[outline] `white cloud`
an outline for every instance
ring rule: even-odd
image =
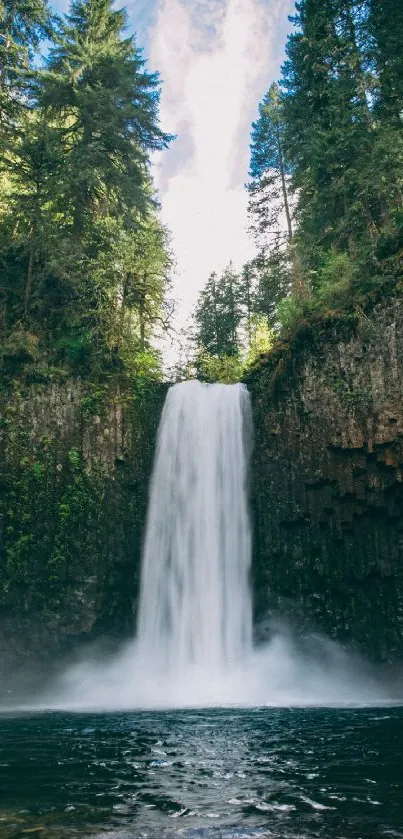
[[[171,230],[178,267],[175,292],[182,302],[179,320],[182,324],[212,270],[221,270],[231,259],[239,266],[254,252],[247,232],[245,182],[248,170],[250,125],[256,115],[258,103],[271,81],[278,76],[288,27],[287,18],[294,8],[292,0],[189,0],[161,0],[155,24],[151,32],[150,52],[151,64],[159,69],[164,83],[161,107],[161,118],[164,129],[179,135],[170,150],[159,156],[156,167],[164,220]]]

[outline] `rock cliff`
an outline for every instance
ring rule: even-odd
[[[377,659],[390,660],[403,655],[403,300],[396,299],[375,307],[371,312],[344,319],[332,316],[300,331],[291,345],[285,344],[252,371],[247,382],[252,396],[255,426],[255,444],[253,470],[253,509],[255,534],[254,581],[257,618],[274,608],[311,622],[339,640],[355,645]]]
[[[120,637],[133,632],[142,536],[146,516],[147,494],[157,427],[166,388],[151,383],[143,392],[133,393],[115,383],[100,385],[78,379],[60,378],[28,385],[18,378],[3,386],[0,399],[0,674],[8,677],[17,672],[62,656],[82,642],[104,634]]]

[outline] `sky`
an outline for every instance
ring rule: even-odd
[[[161,113],[162,129],[177,136],[169,149],[157,155],[153,161],[154,175],[162,208],[162,219],[171,232],[176,265],[173,281],[173,295],[177,300],[176,327],[184,326],[200,291],[212,270],[221,271],[231,260],[237,268],[254,254],[253,242],[247,231],[247,198],[244,186],[248,178],[250,125],[257,116],[259,102],[273,80],[279,77],[287,34],[292,27],[287,18],[294,10],[294,0],[127,0],[126,4],[131,28],[136,32],[138,45],[143,47],[149,70],[158,70],[162,80]],[[53,5],[58,11],[67,11],[69,0],[54,0]]]

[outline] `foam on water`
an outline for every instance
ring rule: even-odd
[[[142,569],[137,637],[111,662],[83,661],[70,669],[41,703],[53,707],[116,709],[120,708],[237,705],[315,705],[374,704],[388,700],[387,692],[372,680],[357,664],[333,643],[321,637],[302,642],[283,631],[274,632],[271,642],[254,650],[252,643],[252,616],[250,582],[251,534],[248,504],[248,474],[251,445],[251,412],[248,392],[243,385],[205,385],[193,380],[170,387],[161,419],[151,487]]]

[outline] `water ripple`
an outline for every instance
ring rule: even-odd
[[[112,839],[260,839],[386,839],[403,839],[403,710],[354,709],[350,710],[310,709],[211,710],[89,715],[53,714],[0,717],[0,839],[18,839],[32,831],[43,839],[71,839],[89,837]]]

